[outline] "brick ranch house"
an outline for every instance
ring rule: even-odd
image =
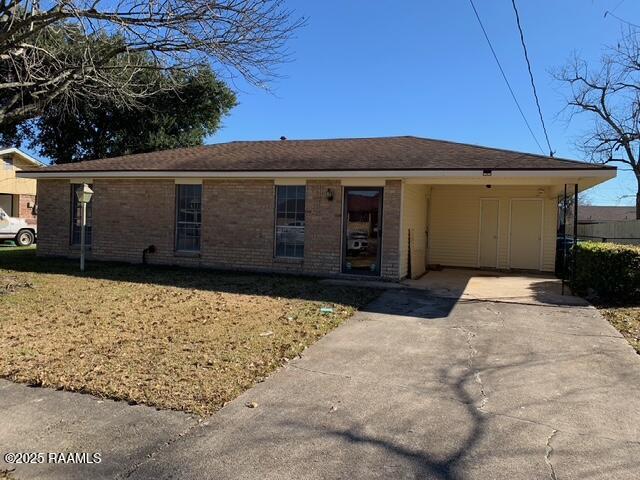
[[[36,181],[32,179],[22,178],[17,178],[16,173],[24,169],[31,169],[41,167],[42,163],[25,153],[16,148],[8,148],[4,149],[0,149],[0,207],[9,215],[15,217],[19,217],[35,223],[37,214],[36,209]]]
[[[558,198],[567,183],[584,190],[616,176],[615,168],[518,152],[412,137],[355,139],[258,141],[227,143],[59,165],[36,171],[20,172],[18,176],[38,179],[39,219],[38,256],[74,256],[78,254],[79,211],[74,191],[86,182],[95,192],[89,208],[90,259],[142,263],[144,250],[153,245],[153,252],[144,256],[149,263],[274,272],[289,272],[324,276],[369,275],[391,280],[421,276],[430,265],[547,271],[554,270]]]

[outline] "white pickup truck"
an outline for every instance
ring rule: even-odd
[[[12,240],[19,246],[29,246],[35,242],[37,233],[37,228],[35,224],[30,224],[24,219],[10,217],[1,207],[0,209],[0,243],[5,240]]]

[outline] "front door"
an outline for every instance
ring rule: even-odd
[[[482,199],[480,202],[480,220],[479,255],[478,262],[480,267],[497,268],[498,231],[498,225],[499,203],[498,199]]]
[[[543,203],[541,199],[514,199],[511,204],[510,235],[510,267],[515,269],[540,270],[542,235]]]
[[[344,190],[343,237],[343,273],[379,275],[380,271],[380,261],[382,226],[382,202],[383,188],[349,187]]]

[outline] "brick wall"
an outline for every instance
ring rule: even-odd
[[[121,261],[136,263],[142,262],[142,251],[150,245],[156,246],[156,252],[148,255],[148,263],[174,263],[175,184],[173,180],[128,180],[96,179],[93,183],[94,194],[92,198],[93,206],[92,255],[95,259]]]
[[[23,194],[14,196],[14,199],[17,198],[17,213],[19,218],[25,219],[29,223],[33,222],[34,223],[37,218],[35,206],[36,204],[36,196]]]
[[[342,189],[340,181],[315,181],[309,180],[306,187],[305,222],[305,246],[304,271],[308,273],[331,274],[336,274],[341,272],[342,204],[343,200]],[[326,197],[326,193],[329,188],[333,191],[333,200],[329,201]]]
[[[401,223],[401,180],[386,180],[383,196],[383,220],[381,274],[382,278],[394,279],[398,279],[400,274],[400,243],[399,243]]]
[[[38,231],[37,254],[44,256],[68,256],[72,254],[69,244],[70,228],[70,186],[68,180],[38,180],[37,185],[38,207]]]
[[[203,185],[202,250],[203,264],[220,268],[246,268],[271,269],[273,264],[274,240],[274,182],[269,180],[225,181],[205,181]]]
[[[202,197],[202,237],[200,254],[184,255],[174,252],[175,238],[175,182],[171,180],[130,180],[96,179],[93,183],[93,241],[89,258],[141,263],[143,249],[151,245],[156,246],[156,252],[147,256],[149,263],[222,268],[332,275],[339,274],[341,270],[342,204],[342,188],[339,180],[308,180],[306,191],[305,257],[299,260],[274,258],[275,186],[273,180],[204,180]],[[69,246],[71,188],[68,180],[43,180],[38,182],[39,216],[39,255],[76,256],[79,250]],[[397,278],[399,262],[398,242],[400,210],[400,181],[388,182],[384,192],[382,274],[386,278]],[[335,197],[330,202],[325,195],[330,187]]]

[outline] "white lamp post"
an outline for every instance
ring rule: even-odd
[[[81,241],[80,264],[80,269],[83,273],[85,269],[85,237],[86,217],[86,213],[87,205],[90,201],[92,197],[93,192],[87,184],[83,184],[82,189],[76,192],[78,201],[80,202],[82,210],[81,221]]]

